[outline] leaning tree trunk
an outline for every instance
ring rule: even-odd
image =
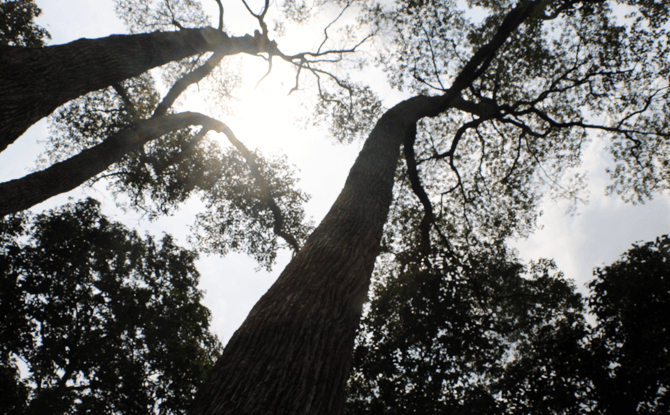
[[[355,336],[392,197],[393,181],[401,144],[414,145],[416,122],[423,117],[434,117],[461,100],[461,92],[485,70],[498,50],[514,30],[544,2],[531,0],[520,3],[506,15],[496,34],[471,57],[444,95],[433,97],[418,96],[402,102],[385,113],[375,126],[350,172],[344,188],[329,212],[302,249],[287,266],[275,283],[254,307],[245,321],[230,340],[208,379],[198,393],[189,415],[341,415],[344,411],[346,382],[350,369]]]
[[[55,110],[59,106],[86,93],[110,86],[129,78],[137,76],[153,68],[194,55],[211,51],[218,51],[228,55],[243,53],[255,54],[277,46],[272,42],[268,42],[259,36],[229,37],[224,33],[209,27],[199,29],[187,29],[177,32],[156,32],[148,34],[126,35],[116,35],[98,39],[81,39],[67,44],[40,48],[10,47],[0,47],[0,130],[0,152],[12,143],[32,125]]]
[[[245,321],[230,340],[209,378],[198,393],[191,415],[301,414],[318,415],[340,414],[344,411],[346,381],[350,369],[354,340],[388,211],[391,203],[394,174],[404,136],[426,112],[426,105],[436,101],[425,97],[415,97],[394,107],[379,120],[352,168],[344,188],[329,212],[302,249],[284,270],[276,282],[254,307]]]

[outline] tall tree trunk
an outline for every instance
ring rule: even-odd
[[[98,39],[81,39],[67,44],[40,48],[11,47],[5,46],[0,48],[0,152],[12,143],[32,125],[55,110],[59,106],[86,93],[110,86],[123,80],[137,76],[153,68],[194,55],[211,51],[218,51],[228,55],[243,53],[255,54],[277,46],[272,42],[268,42],[259,36],[229,37],[224,33],[209,27],[199,29],[187,29],[177,32],[160,32],[132,35],[116,35]]]
[[[394,178],[401,144],[416,122],[438,103],[438,99],[416,97],[392,107],[379,121],[370,135],[350,172],[344,188],[329,212],[302,249],[284,270],[276,282],[254,307],[245,321],[230,340],[212,373],[198,394],[191,415],[302,414],[343,414],[345,399],[344,389],[350,368],[355,335],[391,201]]]
[[[417,96],[402,102],[386,112],[376,124],[352,168],[342,191],[329,212],[301,250],[288,265],[273,285],[254,307],[247,318],[230,340],[208,379],[198,393],[190,415],[341,415],[344,411],[346,382],[350,369],[355,336],[392,197],[395,170],[401,144],[414,145],[416,122],[425,117],[433,117],[463,101],[460,95],[488,66],[498,50],[515,29],[543,4],[542,0],[522,1],[509,12],[490,41],[474,53],[444,95],[431,97]]]

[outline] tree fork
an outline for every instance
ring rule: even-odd
[[[130,35],[115,35],[98,39],[80,39],[67,44],[38,48],[14,47],[0,47],[0,143],[0,152],[22,135],[29,127],[67,102],[84,94],[110,86],[129,78],[135,77],[153,68],[198,54],[209,52],[216,52],[225,56],[241,53],[256,54],[262,52],[276,52],[277,44],[260,36],[229,37],[225,33],[209,27],[198,29],[187,29],[176,32],[160,32]]]

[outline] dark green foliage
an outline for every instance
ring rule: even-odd
[[[651,414],[664,414],[670,412],[670,238],[663,236],[652,242],[636,245],[612,265],[594,270],[595,279],[590,285],[593,295],[588,302],[599,321],[594,333],[592,347],[595,360],[601,363],[594,379],[599,402],[603,412],[610,414],[622,413],[638,407],[638,413]]]
[[[185,413],[197,388],[205,378],[219,354],[221,346],[215,336],[208,331],[210,313],[200,302],[202,294],[197,288],[199,276],[194,266],[195,253],[177,247],[168,234],[158,243],[150,237],[143,238],[101,215],[98,202],[89,199],[32,217],[25,215],[12,216],[1,222],[0,293],[0,359],[2,363],[2,413],[31,414],[114,414]],[[17,361],[24,367],[22,380],[17,377]]]
[[[43,28],[34,23],[34,19],[41,14],[41,10],[37,6],[32,0],[2,0],[0,3],[0,45],[15,46],[40,47],[44,46],[44,39],[50,39],[49,33]]]
[[[670,238],[666,236],[645,244],[636,245],[614,264],[595,270],[588,303],[597,320],[593,328],[585,324],[582,302],[574,287],[553,270],[553,265],[546,261],[533,264],[525,276],[520,265],[491,250],[458,266],[422,267],[416,265],[398,269],[385,263],[383,274],[373,288],[374,297],[362,325],[354,360],[355,368],[349,382],[348,414],[461,413],[510,414],[576,414],[589,413],[612,414],[667,414],[670,406]]]
[[[506,374],[510,363],[530,359],[537,364],[537,359],[529,358],[550,337],[557,337],[562,328],[579,331],[584,326],[580,296],[574,292],[574,287],[555,272],[553,264],[545,261],[533,265],[528,276],[523,274],[523,267],[507,258],[505,253],[491,250],[472,257],[458,265],[450,264],[438,268],[410,267],[393,270],[374,285],[370,309],[363,322],[355,355],[355,369],[351,378],[348,413],[354,414],[459,413],[504,413],[506,404],[498,395],[505,392],[498,380]],[[532,379],[527,389],[537,387]]]
[[[219,157],[219,174],[216,181],[202,193],[202,198],[206,203],[206,212],[197,214],[193,241],[202,251],[224,255],[231,251],[244,253],[256,260],[260,267],[264,267],[269,270],[275,261],[277,250],[281,247],[285,247],[274,234],[273,228],[275,219],[256,186],[250,186],[254,179],[246,162],[239,152],[234,149],[222,150]],[[309,196],[297,189],[297,181],[294,170],[287,163],[284,157],[265,158],[256,152],[256,159],[260,171],[271,189],[271,195],[283,213],[283,229],[295,237],[302,245],[312,230],[312,223],[306,220],[302,206],[309,200]]]

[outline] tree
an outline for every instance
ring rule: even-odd
[[[398,253],[404,237],[428,254],[436,247],[457,253],[480,244],[495,244],[506,236],[526,233],[534,224],[537,202],[547,187],[566,197],[576,198],[575,187],[560,182],[571,168],[578,165],[587,128],[609,136],[620,167],[614,170],[615,188],[625,196],[644,198],[668,186],[666,178],[656,173],[664,157],[667,120],[667,33],[662,29],[668,18],[667,6],[650,3],[620,2],[634,9],[632,21],[620,21],[603,1],[555,1],[523,0],[517,3],[502,1],[472,1],[487,16],[479,21],[470,19],[451,2],[402,2],[392,6],[361,4],[357,27],[377,33],[390,47],[378,55],[393,84],[416,95],[386,110],[373,127],[340,195],[330,211],[230,341],[205,386],[199,392],[192,413],[341,413],[344,407],[344,390],[358,321],[381,240],[394,192],[397,171],[415,196],[405,192],[391,216],[391,228],[412,230],[406,235],[395,233],[386,245]],[[319,67],[330,63],[319,49],[314,53],[280,57],[296,66],[296,82],[313,75],[320,99],[316,116],[333,118],[333,131],[340,140],[367,132],[369,121],[377,118],[370,92]],[[174,131],[196,122],[196,115],[172,114],[133,123],[119,134],[174,120]],[[269,8],[268,2],[255,15],[262,30],[259,37],[269,42],[265,16]],[[300,16],[301,4],[285,2],[284,15]],[[227,131],[220,123],[213,122],[204,129]],[[586,113],[604,121],[600,123],[586,121]],[[434,266],[429,254],[420,266]],[[68,178],[66,173],[50,175],[49,179]],[[145,132],[141,145],[154,137]],[[324,87],[326,80],[335,86],[329,90]],[[401,147],[404,155],[397,170]]]
[[[585,324],[585,309],[573,286],[552,272],[551,263],[542,262],[532,265],[530,278],[521,278],[521,265],[493,253],[467,261],[474,266],[419,271],[410,265],[399,269],[382,269],[373,288],[374,296],[358,337],[353,372],[350,378],[347,414],[457,413],[519,414],[618,413],[665,414],[668,410],[668,342],[670,291],[668,287],[670,241],[664,236],[655,241],[636,245],[610,266],[595,269],[588,303],[597,320],[592,328]]]
[[[616,262],[606,267],[594,269],[595,280],[589,285],[592,292],[589,304],[598,319],[591,346],[593,357],[599,364],[593,378],[599,408],[603,413],[612,414],[626,411],[647,414],[666,414],[670,406],[670,352],[667,345],[670,341],[670,262],[670,239],[666,235],[654,241],[635,245]]]
[[[199,276],[194,264],[196,253],[178,247],[168,234],[158,242],[149,237],[143,238],[103,216],[98,202],[90,199],[31,217],[27,215],[11,216],[0,223],[2,247],[0,262],[1,293],[0,356],[2,363],[2,390],[15,392],[2,395],[2,414],[61,414],[92,413],[107,414],[186,413],[196,389],[201,385],[220,353],[221,346],[215,336],[208,331],[210,313],[200,302],[203,293],[197,289]],[[18,361],[24,367],[22,379],[18,377]]]
[[[455,413],[490,414],[562,413],[566,402],[575,403],[585,386],[583,379],[571,382],[561,376],[560,367],[574,359],[569,352],[579,350],[575,357],[584,355],[568,335],[577,333],[580,340],[586,333],[581,298],[549,261],[539,261],[526,270],[503,250],[487,249],[462,260],[452,257],[430,269],[418,267],[422,261],[406,261],[402,266],[386,257],[386,266],[379,269],[372,290],[372,301],[361,326],[354,355],[354,367],[348,385],[347,414]],[[560,350],[567,345],[573,350]],[[552,348],[548,354],[542,348]]]

